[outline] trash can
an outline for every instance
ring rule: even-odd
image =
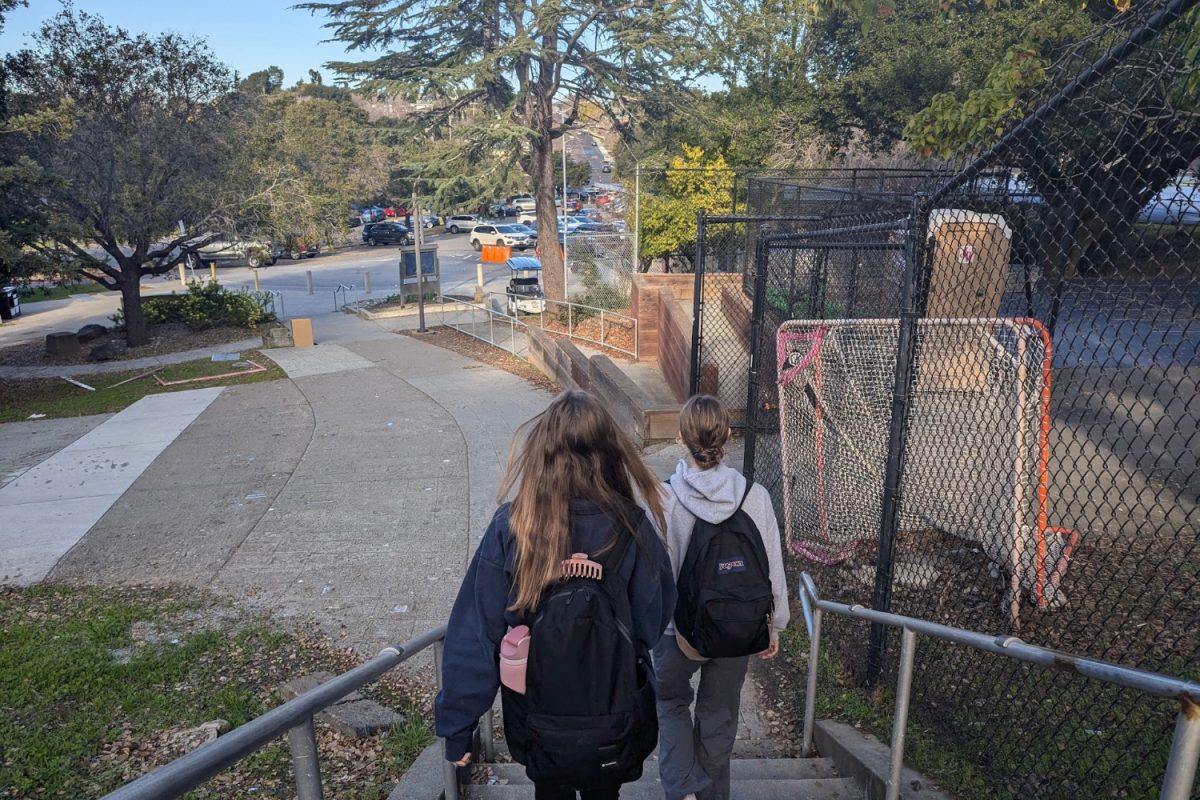
[[[19,294],[16,287],[12,286],[0,287],[0,320],[11,320],[21,315]]]

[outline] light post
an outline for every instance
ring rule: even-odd
[[[563,211],[562,234],[563,287],[564,299],[569,295],[567,289],[569,277],[568,265],[567,222],[567,134],[566,114],[562,111],[562,139],[561,143],[563,175],[562,188],[562,205]]]

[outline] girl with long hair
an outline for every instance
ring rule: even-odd
[[[500,682],[499,651],[507,630],[532,625],[532,648],[539,647],[537,614],[564,579],[564,563],[577,553],[603,564],[605,583],[623,588],[619,604],[627,608],[637,651],[645,654],[645,671],[649,673],[649,653],[665,630],[674,606],[675,588],[668,556],[656,530],[664,530],[662,488],[627,438],[595,397],[581,390],[561,393],[544,412],[522,426],[515,436],[498,498],[500,504],[473,558],[451,614],[444,648],[443,687],[436,702],[436,732],[446,741],[446,758],[461,765],[469,763],[472,736],[478,719],[491,708]],[[505,736],[515,759],[530,768],[529,721],[540,709],[530,707],[528,697],[504,689]],[[532,771],[538,800],[574,799],[577,789],[585,800],[617,799],[622,778],[618,775],[605,784],[539,783]],[[646,674],[650,720],[653,726],[653,675]],[[570,681],[571,674],[559,675],[553,681]],[[536,696],[540,687],[529,686],[529,697]],[[569,663],[557,671],[571,673]]]
[[[654,648],[658,695],[659,738],[659,769],[665,800],[730,800],[730,760],[737,730],[740,696],[750,657],[704,658],[672,625]],[[758,657],[769,660],[778,652],[778,637],[790,619],[779,529],[769,493],[762,485],[749,484],[741,473],[721,463],[730,433],[729,412],[717,398],[701,394],[688,400],[680,414],[679,439],[689,451],[669,480],[666,505],[667,541],[674,574],[678,579],[698,518],[715,525],[725,522],[741,508],[750,518],[759,533],[766,554],[774,611],[769,622],[769,645]],[[693,716],[692,676],[699,669],[700,675]]]

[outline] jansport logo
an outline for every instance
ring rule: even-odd
[[[740,558],[736,558],[718,561],[718,575],[731,574],[745,571],[746,567],[745,560]]]

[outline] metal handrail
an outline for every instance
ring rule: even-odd
[[[286,732],[291,753],[299,800],[321,800],[322,794],[313,719],[314,714],[327,708],[350,693],[367,685],[416,654],[432,646],[434,650],[436,681],[441,684],[441,651],[447,627],[443,624],[397,646],[385,648],[370,660],[328,681],[104,796],[101,800],[161,800],[178,797],[262,748]],[[445,800],[458,800],[458,781],[455,765],[447,760],[444,767]],[[490,709],[480,728],[484,753],[492,753]]]
[[[1014,636],[1001,635],[993,636],[920,619],[822,599],[809,573],[802,572],[799,593],[810,643],[802,747],[804,755],[811,754],[815,721],[815,702],[822,612],[826,612],[902,629],[902,635],[886,799],[894,800],[899,797],[904,740],[911,689],[916,636],[920,634],[1047,668],[1070,672],[1158,697],[1177,700],[1180,704],[1172,745],[1159,796],[1161,800],[1189,800],[1200,757],[1200,683],[1088,657],[1073,655],[1026,643]]]

